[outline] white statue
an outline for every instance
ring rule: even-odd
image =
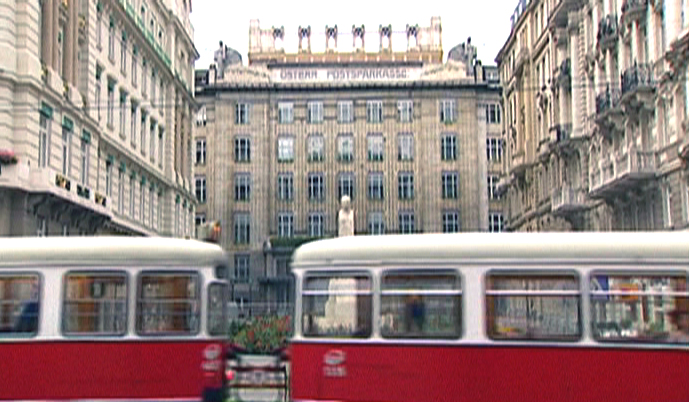
[[[351,207],[350,197],[345,195],[341,200],[341,207],[338,214],[338,236],[354,236],[354,211]]]

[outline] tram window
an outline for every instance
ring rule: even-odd
[[[37,333],[40,304],[39,298],[40,280],[38,275],[32,274],[2,274],[0,277],[0,336],[34,335]]]
[[[212,283],[208,289],[208,321],[207,325],[209,335],[222,335],[226,333],[225,306],[224,302],[228,287],[226,284],[218,283]]]
[[[200,300],[199,275],[190,273],[145,273],[140,275],[138,292],[137,313],[137,321],[136,328],[138,333],[144,335],[185,335],[196,334],[199,329],[200,307]]]
[[[460,280],[457,274],[449,271],[427,272],[391,271],[383,276],[381,293],[381,313],[380,320],[382,336],[390,338],[458,338],[461,334],[461,289]]]
[[[580,302],[579,279],[574,276],[567,276],[519,274],[491,274],[487,276],[486,289],[487,333],[491,339],[528,340],[551,340],[574,341],[579,339],[581,334],[580,315]]]
[[[63,304],[62,328],[64,333],[70,335],[122,335],[126,332],[127,314],[127,276],[123,273],[98,274],[94,273],[68,273],[65,278],[65,290]]]
[[[687,289],[687,275],[682,273],[671,275],[645,274],[630,275],[595,272],[590,278],[591,323],[593,337],[600,342],[615,341],[677,343],[689,343],[689,293]]]
[[[371,283],[370,278],[362,275],[342,275],[316,276],[307,277],[304,283],[303,298],[303,314],[302,319],[304,336],[311,337],[366,338],[370,336],[372,324]]]

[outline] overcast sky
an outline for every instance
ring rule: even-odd
[[[195,68],[207,68],[213,60],[213,52],[218,49],[220,41],[241,53],[245,64],[247,59],[249,23],[251,19],[258,19],[262,28],[285,26],[285,48],[289,53],[297,50],[297,27],[310,25],[312,30],[311,38],[313,51],[323,50],[325,46],[325,25],[337,25],[339,30],[338,49],[352,49],[351,25],[366,25],[366,49],[375,52],[379,47],[378,26],[391,24],[394,33],[392,41],[394,50],[403,50],[406,45],[405,25],[429,26],[431,17],[441,16],[443,53],[445,57],[450,49],[471,37],[474,45],[478,47],[478,57],[485,64],[494,64],[495,57],[509,35],[510,29],[510,17],[517,5],[517,0],[475,0],[451,2],[438,0],[384,2],[375,0],[360,0],[326,1],[304,0],[299,1],[269,0],[258,1],[194,0],[191,18],[195,31],[194,41],[200,56]]]

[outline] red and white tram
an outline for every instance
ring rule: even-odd
[[[219,246],[192,240],[159,238],[99,237],[48,238],[4,238],[0,240],[0,400],[45,401],[79,400],[100,401],[198,401],[219,402],[223,400],[227,285],[227,259]]]
[[[291,343],[291,398],[296,401],[418,402],[423,401],[547,401],[689,401],[689,233],[563,233],[439,234],[342,237],[305,244],[294,253],[292,265],[296,285],[295,333]]]

